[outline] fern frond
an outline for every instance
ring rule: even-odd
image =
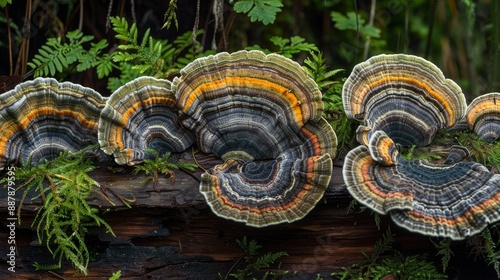
[[[134,170],[134,174],[141,172],[148,176],[143,182],[153,181],[153,186],[154,190],[157,190],[157,186],[158,180],[160,175],[165,175],[170,176],[171,184],[173,184],[175,178],[172,169],[176,169],[182,168],[193,171],[198,166],[193,163],[175,163],[169,162],[170,152],[167,152],[160,156],[159,152],[153,149],[146,149],[145,152],[152,154],[153,158],[151,159],[144,159],[142,164],[136,165]]]
[[[335,103],[336,107],[331,109],[342,109],[342,99],[341,94],[342,82],[337,80],[333,80],[334,76],[344,71],[344,69],[340,69],[330,70],[327,69],[326,61],[323,57],[322,52],[317,52],[311,51],[309,56],[304,60],[305,68],[309,74],[310,77],[314,79],[320,89],[323,93],[323,100],[329,102]]]
[[[311,51],[309,56],[304,61],[304,67],[307,71],[310,77],[314,79],[322,93],[322,98],[324,106],[324,116],[332,126],[337,135],[338,142],[338,150],[342,150],[346,146],[355,140],[352,133],[355,128],[355,122],[347,117],[344,110],[342,100],[342,86],[344,78],[335,78],[333,77],[344,71],[343,69],[328,70],[328,68],[321,52]]]
[[[109,17],[110,21],[113,27],[113,29],[116,33],[115,38],[122,40],[132,45],[137,45],[137,29],[134,24],[129,30],[129,26],[127,21],[125,18],[117,17]],[[123,44],[118,47],[122,48]]]
[[[119,271],[114,272],[110,278],[107,280],[117,280],[121,278],[121,270],[117,270]]]
[[[298,36],[294,36],[290,38],[285,38],[277,36],[273,36],[269,40],[278,48],[272,52],[283,55],[288,58],[292,58],[294,54],[302,52],[309,52],[318,51],[316,45],[310,43],[306,43],[304,38]],[[246,48],[248,50],[260,50],[266,53],[270,53],[271,51],[263,48],[258,45],[254,45]]]
[[[393,247],[395,243],[395,234],[393,234],[389,226],[387,228],[386,232],[382,235],[382,239],[379,240],[375,243],[374,250],[371,255],[370,258],[371,261],[374,262],[383,254],[393,249]]]
[[[71,61],[67,61],[65,54],[70,52],[69,45],[61,43],[61,38],[49,38],[45,45],[39,49],[39,53],[35,55],[31,62],[27,63],[30,67],[34,69],[34,77],[47,76],[54,76],[58,72],[62,72],[64,68],[68,67],[68,66]]]
[[[471,159],[495,170],[500,170],[500,141],[496,141],[492,143],[489,143],[472,132],[467,131],[465,132],[457,132],[451,135],[457,140],[458,144],[468,148],[469,150]]]
[[[436,242],[431,238],[430,240],[438,251],[436,255],[438,256],[441,255],[441,261],[443,274],[447,269],[452,256],[454,255],[453,251],[451,250],[451,246],[452,240],[449,238],[442,239],[437,242]]]
[[[35,269],[35,271],[46,270],[55,270],[60,268],[61,267],[60,264],[54,264],[48,265],[44,264],[40,264],[37,262],[36,261],[33,265]]]
[[[286,256],[288,256],[288,253],[282,251],[280,252],[274,252],[276,253],[269,252],[262,256],[258,258],[257,259],[253,265],[253,269],[258,270],[262,269],[263,268],[269,268],[275,261],[281,257]]]
[[[305,67],[309,74],[315,81],[318,85],[324,96],[328,96],[336,94],[332,101],[338,102],[341,101],[341,90],[342,82],[336,80],[332,80],[334,76],[340,73],[346,71],[343,69],[327,70],[326,60],[323,57],[323,53],[316,51],[311,51],[309,56],[304,61]]]
[[[447,276],[438,272],[433,264],[419,255],[405,257],[397,255],[395,257],[382,259],[380,264],[372,267],[370,271],[372,277],[369,279],[381,279],[388,275],[393,275],[397,279],[419,280],[422,279],[434,280],[441,279],[447,279]]]
[[[277,53],[289,58],[292,58],[293,54],[303,52],[307,52],[318,51],[316,45],[309,43],[305,43],[305,39],[299,36],[294,36],[290,38],[285,38],[276,36],[270,37],[270,41],[278,47]]]
[[[489,228],[487,228],[481,232],[481,236],[483,237],[484,241],[484,246],[483,248],[486,254],[486,260],[488,261],[488,265],[493,265],[494,268],[497,274],[497,277],[500,278],[500,251],[496,251],[497,242],[494,241],[490,231]]]
[[[49,38],[45,44],[38,49],[38,54],[35,54],[31,62],[27,62],[29,66],[34,69],[34,77],[47,76],[55,76],[59,73],[66,71],[76,62],[76,70],[80,72],[98,66],[102,63],[105,63],[104,68],[101,67],[100,76],[106,73],[110,73],[105,71],[111,67],[109,64],[110,60],[105,57],[101,58],[101,53],[108,47],[108,43],[104,39],[96,43],[91,43],[88,51],[83,45],[93,40],[94,36],[86,36],[78,30],[67,32],[66,37],[67,42],[62,42],[61,38]]]
[[[239,279],[248,279],[253,273],[253,272],[264,268],[268,268],[279,258],[284,256],[288,256],[288,254],[282,251],[273,253],[267,253],[255,259],[256,256],[259,255],[258,250],[263,247],[254,240],[248,241],[245,235],[241,241],[236,239],[236,241],[243,251],[243,258],[245,261],[245,265],[242,269],[238,269],[236,273],[231,273],[230,276]]]

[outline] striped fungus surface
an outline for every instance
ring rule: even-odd
[[[380,214],[389,214],[395,223],[409,230],[432,236],[447,237],[457,240],[476,234],[485,228],[488,224],[500,220],[500,174],[493,174],[484,166],[478,163],[464,161],[452,164],[443,164],[433,163],[423,160],[406,160],[400,157],[395,165],[381,165],[371,157],[367,147],[362,145],[349,152],[345,160],[343,172],[345,182],[350,193],[360,202]]]
[[[395,223],[411,231],[427,235],[462,239],[480,232],[489,224],[500,220],[500,175],[492,173],[484,166],[476,162],[464,161],[469,155],[467,148],[453,146],[447,159],[441,163],[422,160],[405,160],[398,154],[398,146],[424,146],[431,143],[437,131],[451,127],[464,117],[466,112],[465,99],[460,89],[454,82],[445,78],[440,70],[432,63],[414,56],[398,54],[399,55],[379,55],[355,66],[344,87],[343,98],[346,114],[361,121],[356,137],[362,145],[348,152],[343,167],[343,176],[348,190],[355,199],[378,213],[389,214]],[[491,105],[480,105],[478,109],[468,111],[485,111]],[[488,99],[487,103],[494,103],[495,99]]]
[[[181,76],[172,82],[147,76],[137,78],[119,88],[106,99],[93,90],[69,83],[59,83],[53,79],[38,79],[20,84],[15,90],[2,95],[0,112],[2,129],[0,149],[2,164],[32,156],[35,160],[48,159],[63,149],[78,150],[89,144],[99,143],[103,152],[114,156],[116,163],[134,165],[151,156],[145,149],[152,148],[160,152],[183,152],[195,142],[200,150],[220,157],[225,161],[202,175],[200,189],[217,215],[258,227],[302,219],[321,198],[329,183],[332,173],[332,158],[336,153],[337,139],[332,127],[322,118],[323,106],[321,93],[315,83],[298,63],[277,54],[267,55],[259,51],[241,51],[231,54],[223,53],[195,60],[181,71]]]
[[[321,94],[316,84],[299,64],[276,54],[267,55],[259,51],[240,51],[232,54],[224,53],[197,59],[181,70],[181,76],[172,81],[183,125],[194,133],[199,149],[222,158],[224,163],[213,168],[203,175],[200,188],[212,209],[217,215],[257,227],[298,220],[305,216],[321,198],[329,183],[332,171],[332,158],[336,153],[337,140],[332,127],[321,117],[323,109]]]
[[[480,137],[489,142],[492,142],[496,140],[500,137],[500,93],[496,92],[492,92],[477,97],[468,105],[466,113],[466,118],[469,129],[475,132]]]
[[[49,78],[40,78],[19,84],[16,88],[0,96],[0,156],[2,165],[20,160],[36,162],[53,157],[63,150],[77,150],[99,141],[104,151],[115,156],[115,161],[120,164],[134,164],[150,156],[144,152],[146,148],[177,152],[183,151],[195,142],[201,151],[215,154],[225,161],[202,175],[200,190],[216,215],[258,227],[302,219],[321,198],[331,178],[332,160],[336,153],[336,136],[330,125],[321,117],[323,109],[320,91],[300,65],[279,55],[267,55],[258,51],[242,51],[231,54],[223,53],[195,60],[181,71],[181,76],[171,82],[150,77],[141,77],[122,86],[107,100],[91,89],[66,82],[61,83]],[[361,121],[357,136],[363,145],[350,151],[346,157],[343,174],[348,190],[355,198],[379,213],[388,213],[396,223],[410,230],[429,235],[462,239],[478,232],[488,224],[499,219],[499,175],[491,173],[479,163],[462,161],[468,151],[458,148],[446,163],[437,164],[424,161],[404,160],[398,154],[398,145],[425,145],[431,142],[437,130],[452,127],[465,113],[465,100],[459,86],[444,77],[435,65],[418,57],[403,55],[380,55],[356,66],[346,82],[343,93],[346,114]],[[471,119],[483,120],[484,105],[467,111]],[[479,103],[496,104],[496,97]]]
[[[423,146],[430,144],[437,131],[451,127],[464,116],[466,108],[465,98],[459,86],[450,79],[446,79],[440,69],[429,61],[416,56],[400,54],[393,55],[381,55],[375,56],[355,66],[344,84],[342,95],[344,108],[347,116],[361,122],[357,137],[366,146],[372,132],[382,130],[397,144],[408,146],[416,145]]]
[[[99,142],[102,150],[106,153],[114,156],[116,163],[133,165],[155,155],[146,151],[148,149],[153,149],[162,154],[169,152],[182,152],[190,147],[194,142],[193,135],[179,123],[175,97],[171,89],[171,81],[149,77],[139,77],[125,84],[112,93],[101,113],[98,130]]]
[[[97,129],[100,112],[104,106],[106,100],[98,93],[92,89],[68,82],[60,83],[51,78],[36,78],[36,79],[18,84],[14,89],[0,95],[0,167],[3,168],[7,164],[18,162],[28,163],[30,161],[35,164],[43,160],[55,158],[63,150],[77,151],[89,146],[97,144]]]

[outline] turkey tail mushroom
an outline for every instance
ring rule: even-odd
[[[429,144],[437,131],[452,127],[456,123],[465,115],[466,105],[465,98],[459,86],[451,80],[445,78],[440,69],[430,62],[417,56],[399,54],[393,55],[381,55],[375,56],[355,66],[344,85],[342,95],[346,115],[361,122],[364,128],[359,130],[358,140],[366,141],[374,131],[382,130],[397,144],[405,146],[425,146]]]
[[[407,160],[399,158],[396,165],[389,166],[380,164],[373,159],[366,146],[359,146],[348,153],[345,160],[343,172],[345,182],[348,190],[355,199],[380,214],[390,214],[395,223],[411,231],[418,232],[425,235],[447,237],[459,240],[475,234],[484,229],[487,225],[500,220],[500,193],[497,188],[500,184],[500,175],[491,173],[483,165],[473,162],[460,162],[452,164],[438,164],[430,163],[424,160]]]
[[[335,152],[336,139],[330,126],[325,120],[321,120],[317,123],[306,123],[297,137],[302,139],[303,144],[284,150],[276,159],[263,161],[240,161],[233,159],[229,159],[224,163],[215,167],[208,173],[202,174],[200,190],[215,213],[222,217],[246,223],[251,226],[260,227],[299,220],[312,210],[316,204],[322,197],[330,181],[333,166],[331,158]]]
[[[26,163],[30,161],[35,164],[41,161],[53,159],[58,156],[61,151],[68,150],[74,152],[93,145],[97,145],[97,131],[99,116],[105,104],[105,99],[98,93],[92,89],[68,82],[60,83],[51,78],[38,78],[17,85],[14,89],[0,95],[0,167],[3,168],[7,164],[20,160]]]
[[[480,232],[489,224],[500,220],[500,175],[489,172],[487,168],[479,163],[462,161],[470,155],[466,147],[453,146],[448,157],[444,163],[432,163],[425,160],[406,160],[399,155],[396,145],[409,146],[425,146],[431,143],[437,131],[448,129],[459,123],[464,123],[464,115],[468,113],[469,126],[478,119],[484,119],[481,113],[489,114],[496,103],[496,97],[480,99],[475,107],[465,105],[465,98],[461,90],[453,81],[446,79],[440,70],[432,63],[416,56],[397,54],[399,55],[379,55],[355,66],[343,89],[343,102],[347,116],[354,118],[362,122],[357,131],[357,139],[362,145],[350,151],[346,156],[343,168],[343,176],[349,193],[358,201],[380,214],[389,214],[396,224],[409,230],[426,235],[462,239]],[[490,131],[495,129],[488,128],[484,131]]]
[[[194,142],[193,135],[183,127],[178,119],[178,112],[174,94],[171,90],[171,81],[146,76],[137,78],[119,88],[111,94],[100,116],[98,132],[101,149],[106,153],[114,156],[116,163],[133,165],[155,155],[146,152],[148,148],[157,150],[161,154],[168,152],[182,152],[191,146]]]
[[[321,198],[330,181],[333,166],[332,159],[336,154],[337,139],[331,126],[321,117],[323,108],[320,92],[316,84],[299,64],[282,56],[274,54],[267,55],[259,51],[240,51],[232,54],[224,53],[197,59],[181,70],[181,76],[174,79],[173,84],[183,125],[194,132],[200,151],[213,154],[223,159],[224,163],[211,169],[202,176],[200,188],[212,210],[219,216],[259,227],[286,222],[290,222],[303,218]]]
[[[476,97],[467,107],[466,118],[469,129],[473,131],[487,142],[492,142],[496,140],[500,137],[500,93],[494,92]]]
[[[370,138],[368,147],[371,157],[376,161],[381,164],[386,165],[392,165],[396,164],[398,159],[399,153],[398,149],[396,145],[391,138],[390,139],[384,131],[378,130],[373,133]]]

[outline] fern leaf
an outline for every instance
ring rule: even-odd
[[[446,272],[447,269],[452,256],[454,255],[453,251],[451,249],[451,244],[452,240],[449,238],[439,240],[439,242],[435,242],[432,237],[430,240],[431,242],[438,251],[436,255],[438,256],[441,255],[441,259],[442,269],[443,272]]]
[[[490,231],[489,228],[487,228],[481,232],[481,236],[483,237],[484,243],[484,248],[486,255],[486,260],[488,261],[488,265],[493,265],[494,268],[497,274],[497,277],[500,278],[500,251],[496,251],[496,245],[495,241],[494,241]]]
[[[270,252],[260,257],[255,261],[254,268],[257,270],[264,268],[269,268],[271,264],[272,264],[279,258],[284,256],[288,256],[289,255],[285,252],[278,252],[274,253]]]
[[[60,264],[53,264],[49,265],[39,264],[38,262],[34,262],[33,267],[34,265],[35,271],[46,270],[54,270],[62,268]]]
[[[137,55],[132,54],[123,52],[116,52],[111,55],[113,62],[126,62],[131,61],[137,58]]]
[[[124,18],[118,17],[110,17],[110,20],[112,24],[113,28],[113,30],[117,33],[114,37],[118,39],[132,44],[137,45],[137,35],[136,33],[134,38],[134,32],[133,30],[137,31],[137,30],[134,23],[129,29],[128,21]]]
[[[89,160],[79,156],[71,155],[67,152],[62,152],[60,156],[52,161],[37,166],[33,168],[27,167],[27,171],[23,171],[24,168],[20,168],[17,174],[31,178],[35,176],[40,178],[31,179],[26,187],[30,189],[39,188],[39,193],[46,193],[44,203],[37,213],[33,222],[36,226],[37,236],[41,244],[45,244],[48,250],[54,257],[59,259],[59,267],[63,259],[71,261],[76,269],[86,274],[90,257],[84,236],[88,231],[87,226],[104,226],[107,232],[112,232],[111,228],[107,225],[103,219],[97,216],[98,210],[93,208],[87,203],[86,199],[94,187],[98,184],[85,173],[94,169]],[[43,185],[37,186],[47,178],[51,178],[49,186]]]
[[[75,30],[67,32],[66,37],[67,38],[73,41],[75,41],[83,37],[83,33],[81,32],[77,29],[78,30]]]
[[[145,31],[145,35],[144,33],[142,41],[140,47],[141,48],[145,48],[146,44],[151,40],[149,39],[153,39],[150,36],[150,30],[149,28]]]
[[[89,50],[84,49],[83,44],[92,41],[94,37],[89,35],[85,35],[77,29],[73,31],[69,31],[66,35],[68,42],[66,43],[62,43],[60,38],[49,38],[46,43],[42,46],[32,60],[28,65],[33,68],[35,77],[42,76],[54,76],[58,73],[62,73],[66,69],[72,64],[78,62],[76,67],[77,71],[84,71],[92,67],[98,66],[98,57],[103,50],[103,49],[107,47],[107,43],[104,39],[96,43],[91,43],[91,46]]]
[[[116,280],[120,279],[121,275],[121,270],[117,270],[119,271],[114,272],[110,278],[107,280]]]
[[[131,68],[139,71],[139,73],[143,74],[147,71],[151,69],[153,67],[150,65],[135,65]]]

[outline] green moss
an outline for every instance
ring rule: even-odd
[[[90,159],[84,156],[84,151],[76,153],[70,153],[66,151],[53,160],[33,166],[29,163],[17,169],[16,174],[18,180],[24,182],[19,188],[24,190],[23,201],[31,191],[37,195],[32,199],[42,199],[42,205],[39,209],[32,224],[36,229],[39,243],[44,244],[58,262],[57,264],[44,265],[35,263],[35,269],[53,269],[60,268],[63,260],[69,260],[79,272],[86,274],[90,256],[85,240],[85,235],[90,227],[104,227],[108,233],[115,235],[111,228],[99,215],[99,210],[89,205],[87,201],[89,195],[100,185],[87,174],[95,168]],[[22,201],[18,209],[21,209]]]

